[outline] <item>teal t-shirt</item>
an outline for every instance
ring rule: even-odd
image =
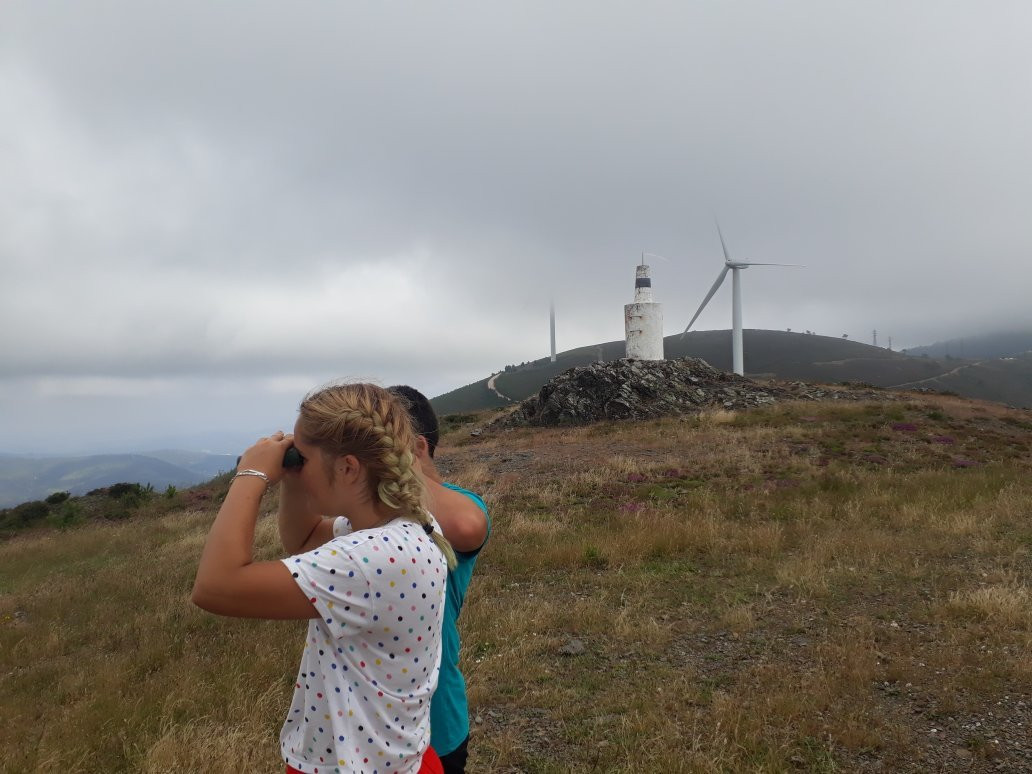
[[[446,599],[442,636],[442,656],[438,684],[431,701],[431,745],[440,756],[454,752],[469,734],[469,719],[464,677],[459,669],[460,638],[457,627],[457,622],[478,554],[483,545],[473,552],[456,552],[457,566],[447,574]],[[483,510],[487,520],[488,536],[490,535],[491,524],[486,505],[478,495],[454,484],[442,483],[445,487],[469,497]]]

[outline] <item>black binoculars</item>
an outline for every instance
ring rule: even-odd
[[[304,459],[303,458],[295,447],[291,446],[285,453],[283,461],[283,467],[289,469],[302,467],[304,463]]]
[[[304,463],[304,459],[300,454],[296,448],[292,446],[285,453],[282,464],[285,469],[301,468]],[[238,456],[236,463],[238,467],[242,458]]]

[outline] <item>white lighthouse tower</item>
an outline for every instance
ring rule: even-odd
[[[642,264],[636,267],[636,274],[634,303],[625,305],[626,358],[646,360],[664,360],[664,354],[662,306],[653,301],[651,281],[648,265]]]

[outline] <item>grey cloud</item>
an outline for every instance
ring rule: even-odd
[[[1025,40],[1032,14],[1027,4],[752,3],[518,4],[133,3],[109,2],[7,4],[0,13],[0,146],[0,224],[2,376],[233,377],[321,373],[324,357],[351,360],[365,373],[388,372],[400,359],[417,378],[446,388],[547,351],[547,296],[556,296],[563,348],[620,337],[634,263],[642,248],[670,257],[653,271],[670,333],[683,327],[721,266],[712,216],[719,215],[734,254],[765,261],[805,263],[806,269],[750,271],[745,277],[746,325],[867,336],[872,327],[892,331],[901,346],[1029,320],[1026,205],[1031,198],[1032,57]],[[373,317],[351,317],[323,303],[317,291],[362,266],[408,269],[419,281],[419,297],[398,304],[390,286],[341,290],[344,307],[359,293],[383,299]],[[268,298],[291,301],[291,323],[256,347],[246,333]],[[729,293],[716,297],[701,326],[728,327]],[[409,335],[384,320],[408,324]]]

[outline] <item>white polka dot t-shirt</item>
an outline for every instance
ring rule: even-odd
[[[429,743],[429,708],[441,659],[441,631],[447,570],[446,559],[420,525],[399,518],[382,527],[352,532],[345,518],[336,520],[333,539],[315,550],[282,560],[322,617],[311,619],[291,707],[281,733],[282,759],[299,771],[314,774],[327,772],[378,774],[418,771],[422,755]]]

